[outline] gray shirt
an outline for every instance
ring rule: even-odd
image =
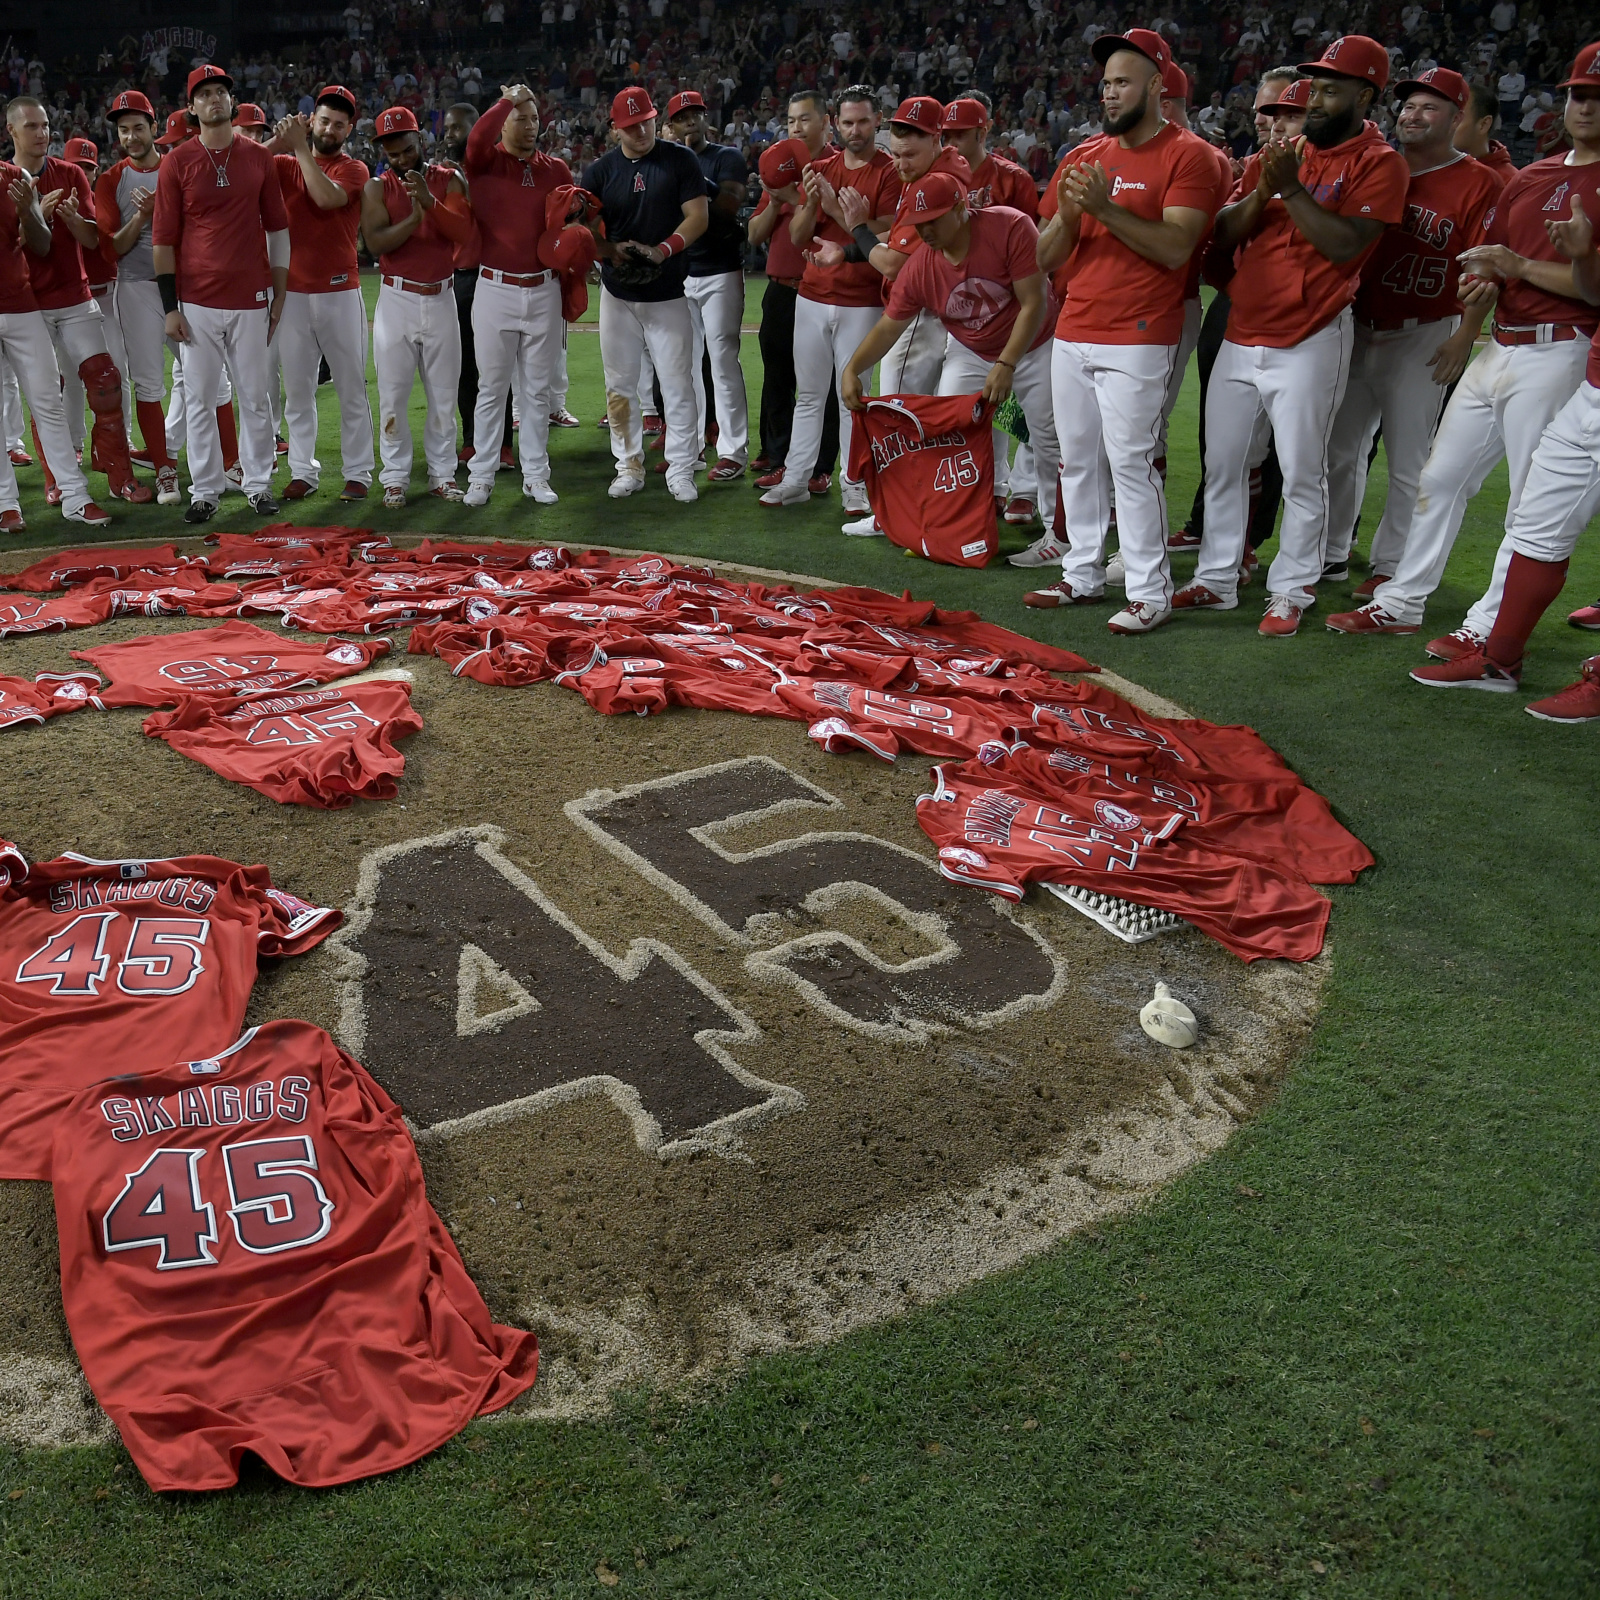
[[[121,219],[125,221],[134,213],[136,195],[142,190],[155,190],[160,168],[142,170],[125,161],[120,163],[117,173],[116,199]],[[148,282],[154,280],[152,249],[152,219],[147,219],[133,247],[118,259],[118,276],[122,280]]]

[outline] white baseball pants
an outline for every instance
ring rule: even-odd
[[[69,436],[75,452],[83,447],[86,436],[85,410],[86,400],[84,387],[78,376],[79,365],[95,356],[109,353],[106,321],[99,304],[94,299],[71,306],[40,311],[50,333],[63,383],[64,405]],[[54,458],[47,448],[46,453],[54,473]]]
[[[947,330],[941,319],[926,309],[920,309],[880,363],[878,393],[936,394],[940,392],[940,375],[948,344]]]
[[[15,375],[39,433],[39,438],[61,493],[63,512],[78,512],[90,499],[85,475],[77,462],[69,433],[53,339],[40,311],[0,315],[0,357]],[[20,509],[16,477],[8,456],[0,452],[0,509]]]
[[[1504,346],[1492,340],[1468,367],[1446,407],[1422,472],[1408,540],[1393,577],[1374,596],[1397,621],[1421,623],[1428,599],[1440,583],[1470,500],[1503,456],[1508,468],[1507,521],[1515,513],[1538,441],[1581,382],[1590,345],[1581,338],[1557,343]],[[1474,606],[1466,624],[1486,636],[1496,615],[1510,553],[1503,545],[1488,592]]]
[[[561,331],[561,340],[560,351],[552,380],[550,409],[552,413],[565,409],[569,390],[569,380],[567,358],[568,332],[567,325],[563,321]]]
[[[472,321],[475,356],[479,377],[473,427],[474,453],[469,468],[470,483],[490,488],[498,468],[507,406],[514,383],[520,409],[519,452],[524,485],[549,482],[548,434],[554,381],[564,335],[559,280],[552,274],[541,285],[519,288],[480,277],[473,296]]]
[[[1197,347],[1203,322],[1203,306],[1199,298],[1184,301],[1183,324],[1172,372],[1163,404],[1161,430],[1161,455],[1165,455],[1168,426],[1172,412],[1175,408],[1190,361]]]
[[[153,281],[119,281],[115,284],[112,311],[122,342],[127,364],[126,372],[136,401],[162,403],[166,393],[164,356],[165,322],[159,290]]]
[[[783,484],[784,489],[807,485],[820,451],[823,427],[822,413],[832,381],[842,373],[856,350],[880,318],[880,306],[845,306],[811,300],[802,295],[796,298],[793,351],[797,390]],[[860,482],[847,477],[851,434],[851,414],[840,399],[839,406],[841,484],[856,488]],[[896,392],[885,385],[880,392]]]
[[[718,427],[717,455],[743,466],[748,464],[749,421],[746,388],[740,359],[741,331],[745,300],[744,276],[741,271],[687,277],[685,289],[694,342],[691,364],[697,412],[697,438],[705,440],[707,418],[702,351],[709,353]]]
[[[315,455],[318,429],[317,384],[320,361],[326,358],[338,401],[343,480],[370,486],[373,473],[373,428],[366,381],[367,329],[364,299],[357,288],[312,294],[289,291],[275,341],[282,367],[290,476],[317,487],[321,466]]]
[[[1554,563],[1570,558],[1590,520],[1600,511],[1600,388],[1583,381],[1543,434],[1531,461],[1520,498],[1508,519],[1506,543],[1510,551],[1537,561]]]
[[[1347,382],[1353,339],[1353,315],[1348,307],[1330,323],[1295,346],[1278,348],[1223,342],[1211,374],[1207,395],[1204,530],[1195,579],[1222,599],[1234,598],[1246,540],[1252,448],[1263,417],[1270,426],[1284,481],[1278,552],[1267,574],[1268,595],[1306,607],[1315,602],[1315,585],[1321,577],[1328,519],[1328,442]],[[1119,513],[1119,535],[1126,524]]]
[[[17,377],[9,363],[0,356],[0,429],[3,429],[5,450],[25,449],[23,432],[25,423],[22,401]]]
[[[1013,374],[1013,389],[1025,415],[1032,445],[1041,468],[1042,491],[1039,511],[1047,526],[1055,511],[1055,488],[1061,460],[1053,405],[1052,340],[1022,356]],[[940,395],[980,394],[993,363],[950,337],[943,362],[938,391]],[[997,432],[997,438],[1011,439],[1010,435]]]
[[[685,298],[654,302],[621,300],[602,285],[599,313],[600,340],[612,449],[619,473],[643,474],[642,413],[637,399],[642,358],[648,352],[661,387],[665,429],[664,450],[669,479],[691,479],[702,447],[696,433],[696,398],[691,376],[695,346],[689,309]]]
[[[413,438],[408,413],[414,379],[420,374],[425,400],[424,453],[430,489],[455,480],[456,456],[455,407],[461,367],[460,324],[450,280],[446,279],[436,295],[425,296],[385,283],[380,286],[373,323],[373,346],[379,402],[380,482],[384,488],[408,486],[413,466]]]
[[[183,356],[187,452],[193,501],[219,502],[227,487],[216,415],[226,368],[232,371],[239,408],[238,435],[242,490],[248,498],[267,492],[276,458],[274,436],[267,400],[268,346],[266,305],[248,309],[222,309],[184,303],[182,310],[192,336]],[[175,450],[169,433],[169,455]]]
[[[1377,573],[1393,574],[1399,562],[1413,518],[1421,475],[1445,401],[1446,386],[1435,383],[1427,362],[1460,325],[1457,315],[1404,330],[1378,331],[1356,324],[1349,380],[1329,445],[1329,521],[1324,564],[1337,565],[1348,559],[1356,521],[1366,494],[1368,461],[1375,432],[1381,421],[1388,472],[1388,490],[1383,515],[1372,537],[1370,564]]]
[[[1072,443],[1061,464],[1060,490],[1069,547],[1063,557],[1063,579],[1078,593],[1099,594],[1105,586],[1105,550],[1114,488],[1118,519],[1118,539],[1127,571],[1127,599],[1167,607],[1173,592],[1167,549],[1168,521],[1164,490],[1154,462],[1160,452],[1164,402],[1177,350],[1175,345],[1109,345],[1052,339],[1052,379],[1056,437]],[[1036,458],[1042,497],[1049,469],[1042,456]]]

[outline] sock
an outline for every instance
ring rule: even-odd
[[[225,471],[238,464],[238,439],[232,403],[217,407],[216,412]]]
[[[1485,654],[1497,665],[1510,670],[1520,664],[1528,639],[1544,612],[1556,598],[1564,584],[1569,561],[1541,562],[1518,553],[1512,555],[1497,617],[1485,648]]]
[[[55,487],[55,479],[43,450],[37,428],[37,423],[33,421],[31,428],[36,458],[40,466],[47,489]]]
[[[136,401],[136,411],[146,450],[156,468],[174,465],[168,454],[166,438],[164,409],[159,402]]]

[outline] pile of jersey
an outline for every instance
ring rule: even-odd
[[[364,684],[331,696],[348,707],[278,705],[367,665],[386,631],[410,625],[409,652],[437,656],[457,675],[504,688],[549,681],[577,692],[602,713],[651,715],[679,705],[798,720],[825,750],[934,756],[934,788],[917,806],[946,877],[1015,899],[1034,881],[1076,885],[1182,916],[1243,958],[1312,959],[1322,948],[1330,904],[1312,885],[1349,883],[1373,858],[1252,729],[1151,717],[1102,686],[1056,677],[1099,670],[1080,656],[929,602],[863,588],[816,590],[733,581],[667,559],[509,543],[433,541],[401,550],[361,529],[276,526],[254,536],[219,534],[205,556],[184,558],[175,548],[65,551],[9,579],[28,599],[0,598],[0,632],[72,627],[127,613],[236,618],[225,627],[72,653],[112,677],[110,688],[42,679],[12,692],[73,706],[173,705],[146,722],[146,732],[275,797],[324,804],[394,792],[392,738],[412,729],[406,686]],[[301,738],[388,738],[386,789],[298,781],[298,756],[259,771],[259,718],[289,718]],[[331,636],[327,646],[287,641],[244,619],[271,616],[283,630]],[[173,652],[210,682],[173,691]],[[270,684],[250,668],[270,656],[291,658]],[[166,699],[150,699],[152,664]],[[268,740],[284,735],[282,722],[267,722]]]

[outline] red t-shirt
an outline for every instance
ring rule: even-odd
[[[798,247],[794,245],[789,233],[789,223],[795,211],[791,205],[775,202],[770,192],[764,191],[756,210],[756,215],[777,204],[778,218],[768,239],[766,273],[769,279],[784,279],[796,283],[802,276],[807,266]]]
[[[1600,217],[1600,161],[1569,166],[1565,153],[1541,159],[1518,171],[1505,186],[1483,224],[1482,242],[1504,244],[1519,254],[1534,260],[1560,261],[1544,227],[1546,220],[1565,220],[1571,216],[1571,197],[1578,196],[1588,217]],[[1600,324],[1600,310],[1582,300],[1550,293],[1521,278],[1503,283],[1495,310],[1495,326],[1517,328],[1547,323],[1575,326],[1588,335]]]
[[[116,253],[99,227],[98,214],[100,206],[100,191],[98,182],[89,180],[89,175],[85,173],[86,181],[90,181],[90,186],[95,205],[97,232],[100,241],[93,250],[79,247],[83,258],[87,281],[92,291],[109,285],[115,281],[118,275]]]
[[[1483,222],[1496,200],[1499,185],[1487,169],[1469,157],[1458,156],[1445,166],[1412,176],[1407,193],[1404,222],[1385,232],[1363,269],[1355,305],[1356,319],[1379,328],[1400,326],[1407,320],[1425,323],[1457,315],[1461,310],[1458,289],[1460,251],[1481,235]]]
[[[29,269],[29,252],[23,242],[17,208],[9,193],[10,185],[26,176],[22,169],[9,162],[0,161],[0,315],[25,313],[38,310]]]
[[[1037,275],[1037,228],[1029,218],[1007,206],[995,205],[970,216],[970,246],[962,263],[953,266],[939,249],[923,248],[912,253],[891,284],[885,314],[895,321],[909,321],[919,309],[927,309],[942,320],[948,330],[960,343],[991,362],[1000,355],[1016,323],[1019,307],[1011,286],[1017,279]],[[1047,314],[1029,348],[1034,350],[1051,338],[1054,321],[1053,297],[1046,285]]]
[[[1486,154],[1480,161],[1495,177],[1499,187],[1503,188],[1519,170],[1505,145],[1498,141],[1491,141]]]
[[[1212,229],[1209,225],[1203,232],[1191,257],[1185,284],[1185,301],[1199,300],[1205,259],[1211,247]],[[1205,140],[1200,141],[1211,154],[1218,167],[1217,198],[1212,218],[1232,192],[1234,184],[1232,161],[1225,152]]]
[[[1167,270],[1123,244],[1098,221],[1086,215],[1080,221],[1078,242],[1066,261],[1068,290],[1056,330],[1056,338],[1085,343],[1175,345],[1181,338],[1188,266]],[[1041,217],[1054,217],[1058,211],[1057,184],[1066,167],[1097,162],[1105,169],[1113,199],[1138,217],[1157,222],[1168,208],[1194,209],[1214,218],[1220,204],[1216,161],[1202,141],[1173,124],[1165,124],[1157,135],[1134,149],[1124,148],[1117,137],[1104,135],[1086,142],[1064,156],[1040,200]]]
[[[563,160],[537,151],[525,161],[512,156],[497,142],[512,106],[502,98],[478,119],[467,141],[465,167],[471,201],[481,238],[480,264],[513,275],[536,274],[544,270],[536,250],[544,230],[547,196],[556,186],[572,184],[572,175]]]
[[[359,281],[356,240],[360,222],[360,196],[371,174],[363,163],[342,153],[329,157],[315,155],[316,165],[348,196],[343,207],[323,208],[310,197],[297,157],[281,153],[275,158],[279,181],[289,221],[291,251],[288,286],[291,292],[310,294],[358,289]]]
[[[902,186],[889,155],[876,149],[868,162],[859,168],[846,166],[845,152],[833,149],[810,165],[836,189],[855,188],[867,198],[869,219],[895,215]],[[870,262],[848,262],[828,268],[807,260],[799,292],[803,298],[827,304],[876,307],[882,303],[884,278]],[[819,208],[813,239],[830,240],[846,247],[852,238]]]
[[[196,304],[221,309],[265,307],[270,299],[271,281],[265,234],[288,229],[289,220],[273,158],[263,147],[237,134],[223,152],[211,152],[198,137],[185,141],[164,158],[160,165],[152,237],[154,245],[175,247],[181,297]]]
[[[52,245],[49,255],[42,257],[24,251],[39,309],[57,309],[80,304],[91,298],[82,250],[63,217],[52,220]],[[91,222],[94,218],[94,198],[87,178],[81,167],[57,157],[48,157],[33,185],[41,197],[57,191],[76,196],[80,216]]]
[[[155,1490],[210,1490],[234,1485],[246,1451],[297,1485],[332,1485],[404,1466],[451,1438],[475,1415],[501,1408],[535,1381],[538,1343],[532,1333],[495,1324],[425,1193],[422,1168],[401,1111],[361,1066],[309,1023],[283,1020],[252,1029],[210,1058],[170,1064],[99,1056],[97,1078],[63,1116],[52,1162],[65,1317],[86,1377],[147,1482]],[[204,1048],[169,1033],[165,1053]]]
[[[32,680],[10,676],[0,676],[0,730],[32,723],[41,723],[59,715],[83,709],[89,702],[90,696],[100,685],[99,675],[91,673],[59,674],[40,673]]]
[[[852,476],[863,480],[877,521],[891,542],[945,564],[984,567],[997,550],[992,433],[988,408],[972,396],[935,397],[907,395],[867,401],[865,411],[853,414],[849,468]]]
[[[430,164],[423,168],[426,184],[437,203],[433,210],[424,212],[416,229],[398,249],[385,253],[380,258],[381,272],[419,283],[438,283],[451,277],[459,242],[447,236],[439,227],[439,212],[451,197],[449,186],[454,176],[452,169]],[[391,169],[384,172],[381,178],[384,202],[391,222],[400,223],[410,216],[413,206],[411,195],[401,178]],[[457,195],[454,203],[465,212],[465,201]]]
[[[1031,176],[1018,165],[990,153],[972,174],[966,202],[970,210],[980,210],[993,206],[1005,206],[1019,211],[1036,221],[1040,213],[1040,193]]]
[[[188,558],[180,556],[174,545],[143,548],[104,546],[71,548],[55,552],[16,572],[0,574],[0,588],[37,593],[56,591],[86,583],[98,577],[125,577],[133,571],[174,570],[188,563]],[[0,218],[10,197],[4,195],[5,175],[0,164]]]
[[[1296,345],[1328,324],[1355,298],[1362,269],[1380,240],[1346,262],[1334,263],[1315,248],[1295,226],[1283,201],[1275,198],[1267,203],[1257,230],[1245,243],[1228,290],[1232,306],[1226,338],[1237,344],[1284,348]],[[1325,151],[1306,142],[1299,174],[1301,184],[1319,205],[1339,216],[1367,218],[1392,225],[1403,220],[1410,175],[1404,158],[1387,144],[1374,124],[1367,122],[1357,135]],[[1235,199],[1251,193],[1257,182],[1261,156],[1251,155],[1234,191]]]
[[[76,1093],[113,1071],[136,1072],[164,1063],[175,1050],[197,1054],[226,1047],[240,1029],[261,956],[290,956],[308,951],[341,923],[341,912],[316,907],[274,888],[267,869],[204,856],[145,861],[100,862],[72,853],[30,869],[17,847],[0,843],[0,1178],[50,1178],[50,1148],[59,1120]]]

